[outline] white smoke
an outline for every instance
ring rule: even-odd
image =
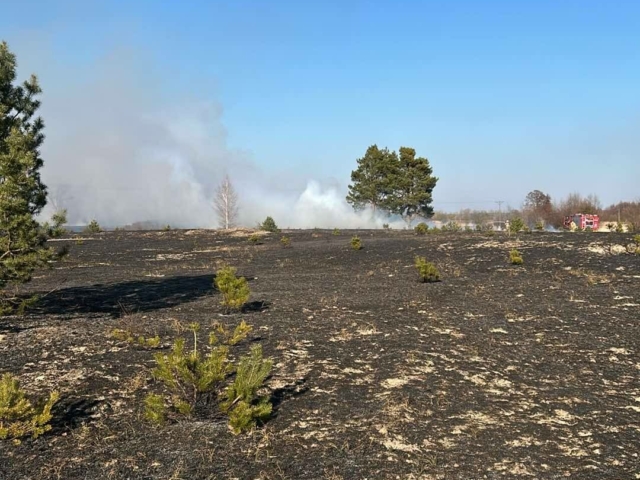
[[[299,175],[269,170],[256,164],[249,153],[228,147],[221,106],[208,98],[185,100],[186,94],[166,99],[150,79],[120,52],[103,61],[89,73],[51,89],[43,82],[44,93],[42,113],[47,126],[47,139],[43,148],[45,163],[43,178],[50,191],[50,201],[45,216],[61,208],[67,209],[69,224],[85,224],[95,218],[102,226],[113,227],[142,222],[186,228],[198,227],[209,228],[218,226],[212,203],[216,186],[225,174],[229,175],[239,196],[240,204],[239,224],[252,227],[270,214],[282,228],[356,228],[379,227],[388,220],[373,216],[371,211],[354,212],[345,200],[346,189],[326,180],[305,181]]]

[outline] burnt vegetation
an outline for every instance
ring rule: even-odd
[[[630,247],[638,241],[632,234],[582,235],[571,234],[510,235],[444,231],[437,235],[418,236],[412,231],[311,231],[287,232],[297,248],[283,249],[277,237],[266,241],[259,251],[247,245],[246,236],[212,231],[107,232],[76,246],[66,259],[21,288],[20,295],[42,297],[25,315],[0,318],[0,369],[11,374],[35,410],[21,420],[23,429],[0,443],[0,473],[9,478],[99,478],[103,477],[168,478],[177,473],[197,478],[250,477],[323,478],[327,469],[343,478],[425,475],[471,478],[487,471],[513,479],[525,471],[542,478],[555,473],[625,478],[635,471],[637,366],[640,362],[636,316],[638,257]],[[504,255],[513,250],[526,251],[526,268],[507,268]],[[367,249],[356,256],[344,243],[354,236],[366,240]],[[26,423],[45,412],[49,392],[57,392],[53,406],[38,424]],[[216,462],[201,461],[215,454]]]

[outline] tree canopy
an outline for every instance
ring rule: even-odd
[[[528,223],[531,223],[541,221],[548,223],[552,221],[553,211],[553,207],[551,197],[539,190],[533,190],[527,194],[523,206],[523,213]]]
[[[9,49],[6,42],[1,42],[0,47],[0,310],[6,310],[8,297],[4,289],[9,284],[29,281],[34,270],[39,267],[47,265],[54,255],[53,250],[45,247],[47,237],[60,232],[59,226],[65,221],[64,215],[55,215],[54,225],[40,225],[36,219],[46,204],[47,190],[40,177],[40,169],[44,165],[39,150],[44,140],[44,121],[35,115],[41,103],[36,97],[42,92],[34,74],[21,85],[14,85],[16,77],[16,57]]]
[[[358,165],[351,175],[352,182],[349,186],[349,193],[346,199],[356,209],[361,209],[369,206],[375,211],[379,210],[402,216],[409,225],[417,217],[429,218],[433,215],[432,200],[432,193],[438,179],[433,176],[433,171],[428,160],[423,157],[416,157],[415,148],[401,147],[397,153],[386,148],[381,149],[376,145],[372,145],[367,150],[364,156],[357,160]]]

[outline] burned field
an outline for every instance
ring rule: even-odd
[[[640,257],[623,251],[631,235],[605,234],[535,234],[512,237],[462,233],[419,236],[397,231],[358,232],[364,248],[356,252],[349,247],[353,232],[309,231],[288,233],[292,246],[284,249],[275,233],[252,246],[244,233],[226,234],[207,231],[163,232],[113,232],[68,239],[72,254],[50,271],[42,272],[24,291],[41,293],[41,301],[24,317],[0,318],[0,371],[16,374],[28,392],[40,395],[57,388],[62,396],[54,411],[53,430],[36,440],[25,439],[21,445],[0,442],[0,478],[115,478],[236,478],[240,479],[323,478],[640,478]],[[275,364],[266,389],[275,407],[271,420],[248,434],[232,435],[224,421],[199,412],[193,418],[158,428],[145,421],[141,413],[144,395],[157,386],[150,373],[154,352],[167,350],[189,322],[198,322],[205,329],[217,321],[233,327],[243,319],[255,328],[248,340],[232,351],[237,356],[258,341]],[[242,313],[225,314],[213,285],[215,270],[223,264],[231,264],[250,281],[251,301]],[[159,335],[162,343],[155,351],[113,338],[115,328],[146,336]],[[419,254],[435,264],[441,275],[440,283],[419,283],[413,262]],[[509,251],[518,248],[525,264],[509,265]]]

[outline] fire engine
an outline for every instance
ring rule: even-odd
[[[585,214],[580,213],[569,216],[566,216],[564,220],[564,227],[570,230],[572,222],[577,229],[583,230],[589,228],[594,231],[598,230],[599,226],[599,215]]]

